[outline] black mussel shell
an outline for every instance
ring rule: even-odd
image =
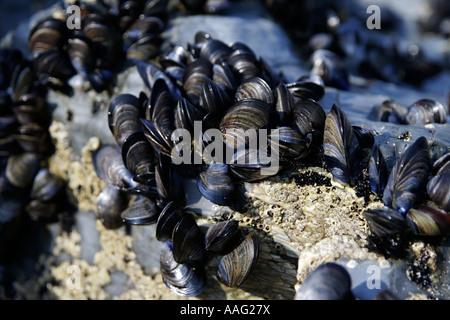
[[[239,230],[239,225],[238,221],[232,220],[225,220],[217,223],[211,226],[207,231],[205,237],[205,249],[208,251],[217,253],[223,255],[230,253],[239,243],[240,238],[241,234]]]
[[[276,88],[276,102],[275,106],[278,119],[278,124],[281,126],[291,125],[292,121],[292,114],[295,102],[294,97],[284,83],[280,82]]]
[[[377,119],[378,121],[389,122],[393,123],[404,124],[406,120],[405,119],[407,112],[408,114],[408,109],[404,106],[400,104],[392,99],[387,99],[377,106],[378,110],[378,114]]]
[[[156,239],[159,241],[172,241],[172,237],[173,231],[175,227],[184,215],[184,213],[182,210],[175,202],[171,201],[162,209],[157,220],[156,229]]]
[[[176,262],[182,264],[196,264],[204,262],[206,255],[204,245],[204,236],[197,224],[193,216],[189,214],[185,214],[174,228],[172,236],[173,254]]]
[[[372,209],[364,211],[363,214],[368,223],[371,233],[369,236],[369,248],[373,250],[378,251],[387,256],[399,257],[400,258],[405,256],[405,250],[410,238],[413,234],[413,226],[410,220],[395,210],[385,207],[382,208]]]
[[[357,180],[362,172],[362,167],[361,150],[353,128],[344,112],[334,104],[326,118],[325,125],[325,129],[323,139],[323,145],[326,165],[331,172],[334,179],[347,186],[355,185]]]
[[[40,155],[36,153],[24,152],[25,153],[15,154],[9,156],[6,166],[5,170],[5,174],[8,181],[12,186],[19,188],[23,188],[31,186],[34,180],[34,179],[40,168],[40,163],[41,159]]]
[[[252,77],[242,81],[240,85],[237,87],[234,98],[236,102],[246,99],[256,99],[261,100],[272,106],[274,103],[274,96],[271,88],[267,82],[263,79],[259,77]]]
[[[152,145],[154,149],[160,153],[170,157],[172,152],[173,143],[170,136],[165,128],[159,124],[155,122],[149,121],[145,119],[140,119],[144,132],[146,138]]]
[[[368,168],[369,172],[369,181],[371,189],[375,194],[382,196],[386,185],[388,177],[390,172],[380,147],[377,145],[374,149],[372,155],[369,160]]]
[[[63,189],[64,183],[65,185],[64,179],[54,174],[47,168],[42,168],[35,176],[31,192],[31,197],[34,199],[38,199],[41,201],[48,201],[55,198]]]
[[[280,156],[280,160],[287,160],[300,159],[306,157],[309,153],[310,140],[306,137],[304,137],[298,132],[290,127],[286,126],[271,130],[270,139],[271,146],[275,146],[271,144],[276,144],[278,147],[278,151]]]
[[[324,80],[325,85],[333,87],[344,90],[348,90],[350,87],[348,70],[346,65],[342,59],[338,55],[331,51],[324,49],[319,49],[314,52],[310,58],[312,66],[311,73],[319,76]]]
[[[160,211],[155,202],[151,199],[142,195],[138,195],[133,201],[126,209],[122,211],[121,216],[122,220],[127,223],[133,225],[145,225],[152,224],[156,223],[159,216]]]
[[[219,263],[216,276],[219,281],[229,287],[240,287],[248,277],[255,266],[259,254],[258,239],[255,234],[248,234],[242,241],[233,251],[222,257]]]
[[[315,142],[322,142],[323,132],[325,124],[326,115],[324,110],[318,103],[313,100],[309,99],[304,100],[296,101],[293,107],[293,112],[295,128],[304,136],[306,136],[312,132]]]
[[[103,145],[97,150],[93,154],[93,163],[94,169],[98,177],[102,180],[112,185],[122,188],[132,188],[137,186],[137,184],[133,179],[133,175],[128,171],[123,162],[120,149],[117,145]]]
[[[204,114],[200,107],[196,106],[191,103],[186,98],[182,98],[178,101],[175,113],[175,121],[177,129],[184,129],[188,130],[193,135],[194,129],[195,121],[202,121]]]
[[[110,229],[112,230],[120,228],[124,224],[121,215],[122,211],[126,209],[128,205],[128,197],[126,193],[120,189],[114,186],[110,185],[106,185],[99,194],[97,198],[97,216],[98,218],[106,229]]]
[[[231,105],[232,101],[228,95],[221,87],[208,77],[207,76],[204,80],[202,87],[202,91],[199,103],[205,114],[207,113],[214,112],[219,114],[223,114],[228,108]]]
[[[260,76],[260,69],[259,62],[255,55],[245,44],[239,43],[235,43],[232,47],[234,50],[228,58],[226,62],[230,67],[237,81],[241,82],[252,77]]]
[[[250,130],[254,130],[254,134],[258,135],[258,129],[268,128],[273,110],[272,106],[263,101],[255,99],[245,99],[236,103],[228,110],[220,121],[219,128],[223,135],[223,138],[227,145],[234,149],[245,144],[246,142],[244,133]]]
[[[408,108],[408,112],[405,116],[405,122],[408,124],[417,124],[440,123],[447,123],[447,111],[445,107],[439,101],[428,99],[421,99],[413,104]]]
[[[323,264],[318,267],[304,280],[296,291],[295,300],[353,300],[354,298],[351,288],[351,279],[347,270],[338,264],[329,262]]]
[[[200,57],[207,60],[212,64],[220,63],[227,60],[231,54],[233,50],[226,44],[219,40],[215,39],[208,39],[204,41],[200,48]]]
[[[432,174],[435,175],[443,174],[450,171],[450,152],[448,152],[441,156],[433,163],[433,167]]]
[[[125,93],[115,96],[110,102],[108,110],[108,117],[109,127],[115,138],[120,147],[128,136],[140,130],[140,125],[139,121],[140,115],[140,100],[134,95]]]
[[[269,157],[266,151],[253,149],[243,149],[236,152],[229,166],[233,177],[241,181],[258,181],[277,174],[281,168],[278,160],[278,154],[271,154]],[[271,161],[275,159],[275,162]]]
[[[411,220],[414,227],[414,234],[424,236],[447,236],[450,231],[450,215],[446,212],[438,208],[433,207],[428,205],[421,205],[416,208],[410,209],[406,215],[407,218]]]
[[[235,190],[235,186],[229,174],[229,169],[227,164],[220,164],[212,163],[206,170],[201,172],[197,180],[197,185],[200,192],[205,198],[216,204],[221,205],[229,205],[234,202]]]
[[[157,191],[159,195],[160,201],[164,204],[170,201],[174,201],[180,204],[184,203],[184,191],[181,179],[175,166],[170,160],[172,159],[162,154],[159,155],[158,163],[155,169],[155,175],[156,185]]]
[[[311,77],[303,77],[294,82],[287,83],[287,87],[294,97],[301,99],[311,99],[315,101],[319,101],[323,97],[325,93],[325,85],[322,78],[320,76],[316,76],[312,75]]]
[[[193,297],[198,295],[203,292],[206,284],[206,274],[203,266],[197,265],[193,266],[177,263],[174,259],[173,252],[170,243],[165,243],[162,249],[160,259],[160,268],[162,277],[164,282],[170,290],[181,296],[188,297]]]
[[[211,78],[212,74],[212,68],[210,63],[207,59],[198,58],[187,66],[183,76],[183,89],[186,95],[190,102],[196,105],[199,104],[200,99],[203,89],[203,83],[206,77]]]
[[[383,203],[387,206],[396,210],[403,215],[415,204],[425,191],[431,169],[430,158],[427,139],[424,137],[420,137],[411,145],[407,149],[397,161],[392,169],[385,189],[383,195]]]
[[[433,202],[441,208],[445,210],[450,211],[450,171],[448,170],[442,174],[438,174],[432,177],[428,182],[427,187],[427,191],[428,195]]]
[[[234,93],[238,85],[236,80],[230,68],[226,62],[222,62],[218,64],[217,63],[212,66],[212,80],[218,85],[226,92],[227,92],[230,97],[234,96]]]
[[[123,162],[130,173],[135,175],[133,179],[138,182],[145,184],[149,184],[154,178],[155,173],[156,155],[153,148],[146,138],[143,132],[139,131],[132,134],[124,141],[122,148],[122,158]]]

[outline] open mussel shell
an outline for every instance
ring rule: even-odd
[[[120,147],[128,136],[140,130],[140,125],[139,121],[140,115],[140,102],[138,98],[131,94],[124,93],[116,96],[110,101],[108,112],[108,119],[109,127],[115,138]]]
[[[351,279],[347,270],[338,264],[329,262],[323,264],[318,267],[304,280],[296,291],[295,300],[353,300],[354,298],[351,288]]]
[[[259,77],[252,77],[242,81],[240,85],[237,87],[234,98],[236,102],[246,99],[256,99],[261,100],[265,102],[270,105],[274,105],[274,96],[271,88],[267,82],[263,79]]]
[[[156,239],[161,242],[166,241],[172,241],[172,237],[173,231],[175,227],[181,219],[185,213],[184,214],[183,210],[173,201],[167,203],[165,207],[161,211],[157,220],[156,229]]]
[[[229,205],[234,202],[235,192],[235,185],[231,178],[229,174],[229,169],[227,164],[213,163],[207,167],[208,168],[200,173],[197,180],[197,185],[200,192],[205,198],[216,204],[223,205]]]
[[[122,211],[126,209],[128,205],[128,197],[126,193],[122,190],[114,186],[110,185],[106,185],[99,194],[97,198],[97,217],[102,223],[105,228],[112,230],[120,228],[124,224],[121,215]]]
[[[238,287],[242,285],[249,276],[255,265],[258,258],[259,252],[258,238],[257,238],[256,234],[248,234],[236,248],[226,255],[222,257],[219,263],[216,276],[219,281],[229,287]]]
[[[408,112],[405,117],[405,122],[408,124],[417,124],[440,123],[447,123],[447,111],[445,107],[439,101],[428,99],[421,99],[413,104],[408,108]]]
[[[136,187],[137,183],[133,179],[133,175],[128,171],[123,162],[121,153],[120,148],[116,145],[103,145],[97,150],[93,153],[93,163],[94,169],[98,177],[102,180],[112,185],[122,188],[129,188]]]
[[[407,214],[406,217],[411,220],[414,227],[414,234],[424,236],[447,236],[450,231],[450,215],[446,212],[438,208],[433,207],[428,205],[421,205],[416,208],[410,209]]]
[[[450,211],[450,171],[443,172],[445,173],[434,175],[428,182],[427,187],[427,191],[428,195],[433,202],[441,208],[445,210]]]
[[[198,264],[204,262],[206,255],[204,244],[204,235],[198,226],[194,218],[191,214],[185,214],[173,229],[172,240],[174,260],[178,263],[183,264]]]
[[[156,155],[153,148],[146,138],[143,132],[139,131],[132,134],[124,141],[122,148],[122,158],[123,162],[130,173],[134,174],[134,180],[144,184],[149,184],[154,178],[155,173]]]
[[[138,195],[127,208],[122,211],[121,216],[122,220],[127,223],[133,225],[147,225],[156,223],[157,219],[158,219],[160,210],[156,205],[155,201],[147,197],[140,195]]]
[[[239,225],[238,221],[232,220],[227,220],[225,221],[217,222],[208,229],[205,235],[205,249],[208,251],[217,253],[223,255],[230,253],[239,243],[240,238],[241,234],[239,230]]]
[[[387,206],[396,210],[403,215],[415,204],[425,191],[431,169],[430,157],[427,139],[424,137],[420,137],[411,145],[410,145],[397,161],[392,169],[383,194],[383,203]]]
[[[172,249],[170,243],[164,243],[162,249],[160,259],[160,269],[163,281],[170,290],[181,296],[188,297],[193,297],[198,295],[203,292],[206,284],[206,274],[203,266],[198,265],[192,266],[185,264],[180,264],[175,261]]]

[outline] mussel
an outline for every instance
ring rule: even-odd
[[[226,255],[221,258],[217,271],[216,276],[219,281],[229,287],[240,287],[249,276],[255,265],[259,255],[258,240],[256,234],[248,234],[236,248]]]
[[[419,137],[413,144],[409,146],[400,158],[396,162],[389,176],[383,195],[383,203],[387,206],[396,210],[402,214],[406,214],[409,209],[415,204],[425,191],[426,186],[431,169],[430,158],[427,139],[424,137]]]
[[[234,202],[235,190],[235,185],[230,176],[229,172],[229,168],[227,164],[217,163],[211,163],[206,170],[201,172],[198,177],[197,181],[197,185],[200,192],[203,196],[212,202],[216,204],[223,205],[229,205]]]
[[[129,224],[134,225],[142,225],[155,224],[159,216],[160,211],[153,199],[142,195],[138,195],[131,203],[130,205],[121,212],[121,217],[123,221]]]
[[[193,266],[177,263],[174,258],[173,250],[170,243],[165,243],[163,246],[160,258],[160,269],[163,280],[169,289],[181,296],[190,297],[196,296],[203,292],[206,284],[206,274],[203,266],[199,265]]]
[[[354,296],[351,290],[351,279],[347,270],[338,264],[329,262],[320,265],[302,282],[296,291],[295,300],[353,300]]]
[[[226,220],[224,221],[218,222],[208,228],[207,232],[205,235],[205,249],[210,252],[214,252],[223,255],[230,253],[239,243],[240,238],[241,234],[239,230],[239,225],[238,221],[232,220]]]
[[[117,229],[123,225],[123,221],[121,216],[122,212],[127,208],[128,204],[128,198],[126,193],[122,190],[112,185],[106,185],[99,194],[97,198],[97,216],[98,218],[106,229],[110,229],[112,230]]]

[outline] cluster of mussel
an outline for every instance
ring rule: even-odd
[[[405,257],[408,242],[416,238],[427,238],[446,237],[450,229],[450,218],[449,214],[450,206],[450,197],[448,192],[450,184],[450,153],[448,148],[432,148],[426,138],[420,137],[415,142],[408,146],[402,155],[390,166],[386,156],[380,148],[375,148],[369,167],[371,184],[381,198],[384,204],[383,208],[367,210],[364,213],[371,231],[371,244],[373,248],[388,256]]]
[[[27,210],[33,219],[39,220],[51,219],[58,209],[60,203],[58,197],[63,189],[64,181],[47,170],[45,159],[52,153],[52,145],[48,131],[50,115],[46,103],[46,88],[40,85],[29,63],[18,50],[5,49],[1,50],[1,78],[2,82],[1,95],[1,126],[0,130],[1,140],[0,153],[2,161],[2,172],[0,189],[1,193],[7,197],[20,197],[22,202],[30,201],[27,206]]]
[[[439,123],[441,124],[447,122],[447,111],[443,104],[436,100],[430,99],[421,99],[415,102],[408,107],[405,106],[391,99],[387,99],[378,106],[378,120],[381,121],[399,124],[410,124],[414,125],[421,124]]]
[[[227,220],[216,223],[203,234],[192,214],[185,209],[185,196],[181,176],[196,178],[198,189],[205,198],[216,204],[231,206],[236,203],[238,183],[265,179],[260,170],[270,165],[261,161],[260,153],[272,143],[277,145],[281,163],[270,175],[277,174],[284,163],[308,158],[313,151],[321,146],[325,113],[317,101],[324,95],[324,86],[321,78],[300,78],[297,82],[286,83],[281,80],[282,76],[276,73],[244,43],[238,42],[228,45],[204,32],[197,32],[194,43],[185,48],[176,45],[154,62],[139,62],[137,68],[150,94],[141,92],[139,97],[126,93],[111,98],[108,111],[108,123],[117,145],[104,145],[93,153],[93,163],[98,176],[108,183],[98,198],[98,216],[108,228],[115,229],[123,222],[133,225],[156,223],[156,239],[166,243],[161,256],[161,272],[168,287],[182,295],[198,295],[205,285],[204,266],[208,253],[217,253],[222,255],[217,272],[217,279],[228,286],[240,286],[253,268],[258,256],[258,242],[255,234],[238,226],[237,221]],[[173,138],[178,129],[191,133],[185,152],[193,151],[188,158],[194,157],[196,143],[202,151],[219,141],[234,152],[230,159],[221,158],[208,161],[203,157],[199,164],[190,162],[175,164],[173,155],[179,155],[179,141]],[[264,143],[251,147],[243,135],[251,128],[257,135],[260,129],[272,130]],[[202,136],[199,141],[194,138],[194,126],[201,123]],[[209,129],[216,129],[219,136],[211,137],[207,134]],[[128,207],[127,201],[129,194],[135,197]]]
[[[76,74],[80,75],[86,84],[98,92],[108,89],[113,81],[115,72],[120,71],[124,65],[124,60],[131,64],[138,60],[146,60],[153,57],[158,53],[161,43],[160,34],[165,27],[167,16],[167,0],[149,0],[145,1],[131,0],[125,0],[109,3],[102,1],[90,1],[80,0],[75,2],[67,1],[62,1],[63,14],[59,16],[50,16],[39,21],[30,32],[28,44],[33,68],[42,84],[64,92],[71,92],[67,81]],[[76,6],[79,11],[72,9]]]
[[[20,51],[12,49],[1,49],[0,54],[0,220],[0,265],[2,265],[2,284],[8,281],[7,276],[3,272],[8,273],[10,265],[14,263],[20,249],[20,239],[22,230],[26,230],[30,219],[41,222],[54,222],[64,206],[65,192],[64,181],[48,170],[46,160],[52,151],[52,145],[48,131],[50,115],[45,99],[46,89],[39,84],[28,60],[24,58]]]
[[[444,236],[448,234],[450,218],[448,212],[450,208],[448,191],[450,180],[449,168],[450,164],[450,155],[448,147],[437,142],[429,141],[424,137],[418,138],[401,153],[385,144],[376,145],[373,133],[369,129],[352,126],[344,113],[334,105],[326,118],[323,145],[325,162],[334,179],[344,185],[355,187],[364,180],[368,181],[371,192],[378,196],[383,202],[385,207],[378,209],[367,210],[363,213],[369,224],[371,232],[370,240],[372,248],[388,256],[404,257],[406,253],[407,243],[415,237],[428,236]]]

